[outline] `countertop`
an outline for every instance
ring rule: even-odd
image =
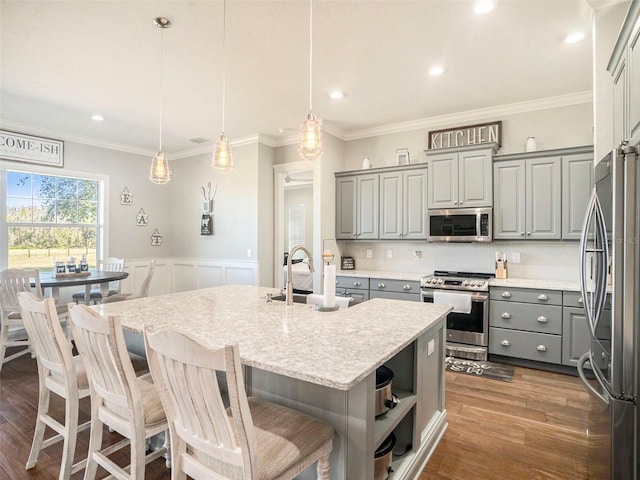
[[[124,328],[136,332],[141,332],[146,324],[159,328],[176,328],[212,345],[239,343],[241,360],[245,365],[340,390],[348,390],[438,322],[451,310],[450,306],[376,298],[336,312],[317,312],[312,305],[298,304],[287,306],[281,301],[265,302],[266,293],[277,294],[278,290],[273,288],[233,285],[215,287],[93,306],[95,310],[104,315],[118,315]]]
[[[580,286],[578,281],[569,281],[536,279],[518,278],[496,279],[494,278],[489,281],[489,286],[501,287],[543,289],[571,291],[580,291]],[[375,278],[414,281],[419,281],[422,277],[427,275],[428,273],[421,274],[417,273],[395,272],[368,270],[338,270],[335,275],[344,276],[349,276],[367,278]]]

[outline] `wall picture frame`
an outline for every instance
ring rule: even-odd
[[[396,150],[396,165],[408,165],[410,162],[409,149],[407,148],[401,148]]]

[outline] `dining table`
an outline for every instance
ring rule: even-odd
[[[84,303],[89,304],[91,290],[94,285],[99,285],[107,288],[110,282],[122,280],[127,278],[129,274],[126,272],[104,271],[90,270],[88,275],[73,274],[57,275],[53,272],[40,272],[40,285],[43,291],[43,296],[49,296],[58,301],[59,297],[60,288],[78,286],[84,286],[85,290]]]

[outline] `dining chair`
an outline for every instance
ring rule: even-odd
[[[172,330],[155,331],[147,327],[143,333],[148,362],[168,419],[172,442],[172,480],[184,480],[187,475],[196,480],[227,479],[265,480],[278,479],[291,479],[315,463],[318,480],[329,480],[329,458],[333,445],[333,428],[324,422],[301,412],[277,404],[246,396],[239,354],[238,344],[215,348],[211,348],[180,332]],[[218,373],[225,377],[230,407],[226,408],[218,378]]]
[[[27,470],[35,466],[41,451],[56,443],[63,441],[62,456],[60,464],[59,480],[68,480],[72,474],[84,468],[86,460],[73,464],[78,432],[89,428],[90,421],[78,426],[79,400],[89,396],[90,392],[86,371],[80,357],[72,355],[72,345],[64,333],[57,314],[54,300],[50,298],[41,299],[29,292],[20,292],[18,296],[23,322],[29,336],[36,358],[38,369],[38,382],[39,386],[38,409],[32,445],[26,465]],[[49,415],[50,397],[51,391],[65,400],[65,408],[64,425]],[[44,440],[44,435],[47,425],[58,434]]]
[[[86,305],[76,305],[69,309],[73,335],[87,371],[91,397],[91,429],[87,462],[84,480],[90,480],[96,477],[98,465],[120,479],[144,480],[146,464],[164,455],[169,468],[168,440],[168,423],[157,391],[150,373],[137,377],[128,354],[119,317],[112,316],[104,317]],[[127,446],[130,446],[130,466],[123,468],[117,465],[109,456]],[[125,437],[122,441],[102,449],[104,425]],[[145,455],[148,439],[165,431],[165,445]]]
[[[157,260],[156,259],[152,259],[149,264],[148,268],[147,273],[143,282],[138,296],[133,296],[129,293],[117,293],[109,296],[103,299],[101,303],[110,303],[133,299],[138,298],[144,298],[148,297],[149,293],[150,285],[154,272]]]
[[[101,303],[103,299],[116,294],[120,294],[121,288],[121,282],[119,280],[99,285],[100,288],[91,289],[89,297],[89,301],[95,303]],[[98,271],[115,272],[120,272],[124,271],[125,262],[124,258],[109,257],[98,262]],[[84,302],[86,293],[84,290],[73,294],[72,297],[76,304],[80,302]]]
[[[38,269],[20,269],[15,268],[3,270],[0,274],[0,372],[4,364],[23,355],[32,353],[27,332],[24,328],[18,297],[19,292],[29,292],[41,299],[42,293]],[[56,305],[56,312],[65,329],[66,328],[67,310],[67,305]],[[8,347],[25,347],[6,356]]]

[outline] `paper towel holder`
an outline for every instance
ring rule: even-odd
[[[316,305],[315,308],[316,311],[323,312],[328,312],[337,311],[339,308],[339,306],[337,305],[332,306],[334,307],[325,307],[321,305]]]

